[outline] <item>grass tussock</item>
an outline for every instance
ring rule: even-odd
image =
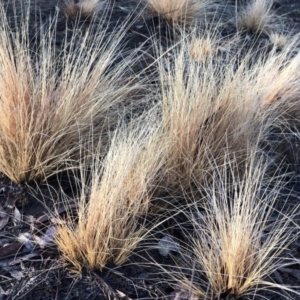
[[[200,182],[211,173],[211,161],[219,161],[222,165],[224,154],[229,152],[242,161],[244,155],[251,145],[256,145],[260,136],[264,117],[261,113],[262,98],[258,94],[263,87],[256,80],[255,76],[263,66],[263,61],[250,71],[248,58],[240,62],[230,56],[219,58],[215,56],[202,56],[201,62],[191,58],[195,56],[190,51],[189,43],[183,42],[180,49],[175,51],[174,60],[162,59],[159,66],[161,92],[159,94],[162,105],[163,140],[167,146],[166,154],[166,169],[169,175],[167,181],[172,186],[189,186],[193,178],[197,178]]]
[[[129,95],[137,88],[137,84],[129,84],[130,79],[125,79],[127,62],[116,63],[119,55],[123,55],[120,43],[122,35],[117,33],[111,33],[111,40],[105,40],[105,30],[98,30],[91,40],[88,32],[79,37],[74,34],[69,41],[64,44],[63,49],[56,49],[53,42],[55,36],[53,27],[40,33],[41,42],[34,48],[38,51],[34,54],[29,44],[26,20],[13,34],[6,20],[3,7],[1,11],[0,37],[0,100],[1,104],[0,119],[0,170],[14,182],[44,181],[55,173],[78,164],[80,148],[92,144],[94,138],[98,139],[104,136],[104,132],[115,126],[121,113],[117,108],[122,108],[130,99]]]
[[[279,116],[285,113],[291,115],[298,112],[299,103],[297,95],[299,92],[299,81],[298,77],[299,59],[300,55],[296,47],[299,36],[297,36],[289,42],[287,42],[284,48],[278,52],[276,47],[274,47],[271,53],[263,63],[263,68],[257,68],[256,77],[256,81],[260,84],[262,88],[260,92],[263,99],[263,106],[271,108]]]
[[[59,225],[57,229],[56,243],[66,260],[70,262],[79,272],[83,266],[89,269],[103,269],[110,262],[120,265],[126,260],[131,252],[147,233],[143,225],[139,222],[148,212],[151,207],[151,195],[157,184],[157,177],[163,162],[162,149],[157,149],[159,135],[153,117],[149,123],[140,124],[141,128],[132,128],[128,131],[121,130],[115,134],[104,162],[100,163],[96,158],[91,168],[91,179],[89,187],[84,185],[85,178],[83,178],[82,192],[79,201],[78,220],[69,223],[59,220]],[[88,188],[88,194],[84,193]]]
[[[176,25],[182,25],[186,26],[195,23],[199,18],[204,17],[207,9],[213,2],[212,0],[200,0],[196,1],[192,0],[147,0],[148,7],[149,7],[153,14],[160,16],[165,19],[166,19],[169,24],[173,26]]]
[[[75,18],[79,16],[82,18],[90,18],[92,17],[102,9],[103,9],[105,5],[103,1],[101,0],[81,0],[77,1],[73,0],[65,0],[64,3],[63,7],[63,11],[67,18]]]
[[[162,58],[158,64],[160,79],[158,96],[162,104],[163,140],[167,146],[166,157],[167,182],[172,186],[189,186],[194,177],[200,182],[212,172],[211,161],[218,162],[222,165],[224,155],[229,152],[243,165],[243,161],[248,150],[258,145],[265,134],[269,132],[271,124],[292,115],[297,115],[299,86],[298,82],[299,54],[292,54],[295,47],[296,39],[288,43],[283,51],[278,52],[275,47],[267,54],[257,55],[251,51],[239,58],[236,53],[217,51],[212,55],[207,53],[206,42],[192,52],[190,41],[194,41],[193,34],[183,38],[181,45],[173,51],[171,58]]]
[[[269,34],[270,43],[271,42],[274,46],[275,47],[279,50],[283,50],[288,43],[288,37],[286,35],[277,33],[275,32],[273,32]]]
[[[271,188],[263,184],[264,180],[265,167],[261,164],[250,158],[243,176],[237,177],[233,171],[235,162],[227,163],[226,167],[215,172],[212,183],[198,187],[205,190],[206,197],[201,204],[196,199],[193,206],[187,211],[186,216],[193,229],[193,234],[185,230],[186,238],[189,244],[182,249],[182,256],[179,263],[179,271],[172,273],[178,290],[189,292],[191,299],[220,299],[224,297],[233,298],[244,296],[250,299],[260,290],[274,290],[279,289],[281,295],[285,291],[297,293],[290,287],[275,283],[270,276],[281,267],[286,267],[292,261],[287,261],[285,252],[291,243],[299,237],[295,232],[296,225],[293,221],[298,212],[299,207],[295,207],[288,215],[276,210],[276,204],[280,195],[276,187]]]
[[[268,33],[273,28],[276,23],[276,17],[275,13],[271,9],[272,5],[272,1],[266,0],[252,0],[240,13],[238,17],[237,24],[238,28],[249,31],[253,33]]]
[[[191,59],[200,62],[206,62],[213,58],[217,53],[218,49],[218,43],[217,39],[213,34],[212,36],[208,34],[209,35],[207,35],[203,37],[193,37],[193,38],[190,43],[190,53]]]

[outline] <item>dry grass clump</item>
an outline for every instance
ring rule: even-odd
[[[212,183],[198,187],[206,191],[205,202],[196,200],[193,206],[186,214],[188,221],[192,226],[193,232],[185,231],[186,239],[189,244],[182,249],[181,257],[179,261],[179,271],[169,275],[175,280],[175,286],[179,293],[189,293],[189,299],[211,299],[236,298],[244,296],[250,299],[264,290],[280,289],[280,294],[286,291],[298,292],[287,286],[274,283],[270,276],[281,267],[285,267],[291,263],[285,256],[286,251],[291,243],[299,238],[299,231],[295,231],[296,226],[293,220],[300,209],[296,206],[288,215],[276,210],[276,202],[280,196],[276,187],[271,188],[262,184],[266,168],[251,158],[244,174],[238,177],[234,174],[235,162],[230,162],[224,168],[217,170],[214,174]],[[234,179],[234,183],[228,179],[231,175]]]
[[[177,25],[183,25],[185,26],[190,25],[197,21],[197,19],[202,17],[204,18],[208,7],[212,5],[215,2],[211,0],[197,0],[199,1],[191,0],[147,0],[148,6],[152,12],[152,13],[160,16],[168,21],[172,26]]]
[[[282,51],[277,54],[276,47],[275,47],[265,61],[263,68],[257,70],[257,80],[262,86],[261,94],[263,95],[263,106],[271,108],[279,117],[282,113],[289,114],[298,113],[299,102],[298,98],[299,88],[299,80],[298,75],[300,53],[296,48],[299,36],[296,36],[294,39],[287,43]]]
[[[1,105],[0,116],[0,170],[14,182],[44,181],[49,177],[65,168],[78,164],[80,148],[92,143],[94,138],[99,139],[110,127],[114,127],[121,113],[117,108],[124,106],[137,86],[129,83],[130,79],[125,79],[127,63],[123,60],[118,63],[116,61],[123,55],[120,43],[122,36],[125,32],[125,24],[121,34],[116,32],[111,34],[111,40],[105,40],[105,31],[99,27],[98,33],[91,38],[88,32],[79,39],[74,35],[61,51],[54,47],[55,31],[52,27],[40,33],[41,43],[34,48],[38,51],[35,55],[30,49],[26,20],[14,33],[10,28],[5,18],[5,13],[2,7],[1,12],[0,37],[0,101]]]
[[[269,34],[270,43],[271,42],[274,46],[275,47],[279,50],[283,50],[284,48],[288,43],[288,39],[286,35],[277,33],[275,32],[273,32]]]
[[[201,62],[209,61],[215,55],[216,55],[218,48],[218,43],[216,38],[213,34],[212,36],[208,34],[206,36],[202,37],[193,37],[193,38],[190,43],[190,53],[191,59]]]
[[[213,56],[203,57],[201,63],[192,59],[188,42],[183,41],[180,49],[175,51],[174,60],[162,59],[159,64],[160,82],[160,97],[162,104],[163,140],[168,147],[165,154],[168,173],[167,182],[172,186],[189,186],[193,178],[197,178],[200,182],[212,172],[210,161],[218,161],[223,164],[222,157],[228,152],[234,154],[236,159],[243,160],[243,155],[250,145],[256,145],[262,132],[263,116],[261,112],[262,99],[259,94],[262,87],[255,77],[260,68],[264,67],[262,62],[251,70],[249,66],[249,58],[239,62],[230,56],[220,59]]]
[[[249,148],[258,144],[264,135],[268,133],[271,125],[291,115],[297,115],[299,87],[298,71],[299,67],[299,55],[293,52],[296,39],[287,45],[284,51],[279,52],[274,49],[266,55],[260,55],[250,52],[240,60],[238,55],[228,52],[221,55],[203,55],[200,48],[201,60],[195,60],[195,55],[191,50],[189,40],[193,41],[193,35],[185,36],[178,48],[173,51],[170,57],[163,57],[159,62],[160,83],[158,96],[162,104],[163,141],[168,145],[166,153],[166,162],[168,173],[167,181],[170,186],[184,186],[188,187],[194,177],[200,182],[212,172],[210,161],[223,163],[222,159],[226,153],[231,153],[243,166],[244,157]]]
[[[89,18],[93,17],[96,13],[103,9],[105,4],[100,0],[77,0],[79,1],[71,0],[66,0],[64,1],[63,10],[64,14],[69,18],[75,18],[79,16],[79,17],[84,18]]]
[[[118,130],[111,142],[109,152],[102,164],[95,155],[94,163],[91,167],[91,177],[90,186],[85,184],[86,177],[83,176],[82,190],[78,205],[78,219],[67,223],[59,219],[56,238],[56,243],[65,258],[80,272],[83,267],[102,270],[110,261],[120,266],[127,258],[130,253],[145,236],[147,232],[143,225],[138,221],[146,215],[151,206],[151,195],[157,184],[157,177],[163,163],[162,148],[157,148],[159,135],[157,130],[155,118],[150,118],[149,122],[139,124],[140,129],[134,126],[124,130]],[[84,193],[88,188],[88,194]]]
[[[275,19],[276,15],[271,9],[272,5],[272,0],[251,0],[247,7],[241,11],[237,21],[237,25],[239,29],[250,31],[254,33],[266,33],[270,31],[276,21]]]

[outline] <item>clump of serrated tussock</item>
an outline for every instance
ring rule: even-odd
[[[289,42],[288,36],[284,34],[275,32],[271,32],[269,35],[269,39],[273,46],[276,47],[277,50],[283,50],[288,44],[288,40]]]
[[[193,198],[194,204],[189,208],[182,208],[190,226],[182,231],[185,236],[186,244],[182,245],[179,257],[174,258],[177,265],[173,271],[166,271],[166,276],[174,285],[178,296],[188,294],[190,299],[220,299],[225,297],[253,299],[254,295],[259,296],[266,290],[281,294],[288,292],[300,295],[297,290],[283,284],[277,284],[272,278],[273,272],[294,262],[287,260],[286,254],[290,245],[299,238],[299,233],[296,229],[295,221],[299,210],[299,206],[291,209],[289,213],[284,214],[276,209],[276,202],[281,196],[278,189],[280,183],[274,177],[273,187],[268,186],[264,178],[266,170],[266,166],[256,159],[250,157],[244,171],[237,176],[235,162],[224,159],[224,168],[215,168],[212,182],[199,186],[204,196],[204,199]]]
[[[292,39],[286,42],[280,52],[275,44],[273,50],[260,62],[255,64],[255,79],[253,87],[258,91],[257,94],[262,100],[262,106],[265,113],[271,123],[273,128],[275,127],[283,129],[285,132],[287,128],[299,128],[300,125],[298,121],[299,111],[299,96],[300,89],[298,72],[300,64],[300,54],[297,48],[298,45],[299,35]]]
[[[78,164],[80,148],[93,143],[93,139],[104,137],[107,131],[118,123],[119,115],[124,114],[126,104],[130,104],[130,97],[139,86],[132,83],[127,73],[127,67],[121,45],[121,40],[126,30],[126,25],[117,32],[112,32],[109,40],[105,39],[106,32],[100,25],[97,32],[91,39],[89,30],[78,39],[74,34],[64,45],[62,49],[55,48],[55,19],[52,26],[40,32],[40,43],[33,48],[38,52],[33,54],[28,36],[28,15],[24,14],[23,22],[12,32],[5,16],[5,9],[1,6],[0,42],[0,170],[14,182],[44,181],[55,173]]]
[[[184,39],[178,48],[172,52],[171,58],[164,57],[158,61],[158,70],[160,77],[158,97],[161,102],[163,135],[162,141],[167,145],[165,154],[167,175],[166,184],[175,187],[182,186],[188,188],[195,177],[200,183],[212,172],[211,161],[223,163],[222,159],[225,153],[232,153],[241,163],[249,145],[257,145],[264,130],[269,125],[265,120],[265,113],[263,106],[268,95],[264,93],[267,89],[271,89],[270,84],[264,80],[258,80],[260,75],[268,78],[268,63],[262,58],[256,60],[256,64],[252,64],[252,54],[250,53],[242,60],[237,59],[229,53],[221,56],[204,54],[200,53],[201,59],[196,59],[195,55],[191,50],[189,41],[193,40],[190,36]]]
[[[218,51],[219,45],[214,46],[212,38],[208,38],[209,50],[207,46],[207,41],[199,41],[200,48],[195,50],[191,44],[199,38],[193,32],[188,35],[182,34],[182,39],[178,46],[171,51],[172,55],[162,56],[158,61],[158,73],[160,79],[157,96],[161,105],[161,113],[163,132],[162,141],[167,145],[165,154],[167,175],[166,182],[174,191],[180,186],[188,190],[194,177],[200,182],[211,175],[211,161],[223,163],[222,159],[225,153],[231,153],[242,164],[246,153],[249,146],[257,146],[270,132],[271,128],[298,114],[299,79],[297,75],[299,67],[299,54],[295,51],[297,42],[296,38],[287,44],[283,50],[279,51],[274,47],[267,53],[260,54],[250,51],[240,57],[229,51]]]
[[[177,26],[177,25],[185,27],[189,26],[205,19],[208,9],[212,7],[215,1],[211,0],[200,0],[196,1],[192,0],[145,0],[152,13],[159,16],[164,19],[172,26]]]
[[[146,236],[147,231],[142,221],[152,207],[151,196],[155,189],[163,163],[162,148],[156,148],[159,144],[159,135],[155,117],[149,117],[148,122],[141,122],[138,126],[132,125],[125,129],[118,128],[111,142],[107,156],[103,162],[99,161],[97,153],[91,166],[83,166],[81,195],[78,200],[78,219],[67,223],[61,219],[56,219],[57,226],[56,243],[64,258],[74,266],[76,270],[81,271],[83,267],[101,270],[110,262],[120,265],[124,262],[142,239]],[[86,174],[84,168],[90,169],[90,183],[86,184]]]
[[[193,60],[200,62],[208,62],[210,57],[210,59],[217,55],[218,47],[218,42],[216,36],[213,34],[208,33],[203,36],[196,37],[196,36],[191,39],[189,46],[189,50],[192,61]]]
[[[77,1],[73,0],[65,0],[63,5],[62,6],[63,11],[67,18],[74,18],[78,17],[83,18],[90,18],[100,11],[105,8],[105,2],[101,0],[81,0]]]
[[[240,11],[237,17],[237,27],[241,30],[245,30],[249,31],[253,33],[267,33],[276,28],[279,29],[280,24],[280,20],[276,13],[272,11],[273,0],[251,0],[247,6]]]

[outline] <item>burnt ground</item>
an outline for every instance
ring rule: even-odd
[[[51,238],[51,232],[49,211],[59,207],[59,213],[63,216],[65,212],[61,202],[61,190],[70,195],[72,190],[68,178],[61,177],[50,180],[47,185],[34,185],[30,186],[16,185],[2,174],[0,180],[0,299],[115,299],[175,299],[174,291],[165,281],[159,269],[152,265],[147,264],[148,260],[169,266],[172,272],[172,261],[170,257],[163,257],[155,247],[151,248],[143,244],[134,252],[123,266],[118,267],[111,264],[102,272],[92,272],[85,269],[80,276],[72,271],[72,267],[63,261],[58,251],[52,244],[47,242],[47,238]],[[133,68],[138,72],[153,61],[153,44],[148,37],[155,35],[163,47],[169,47],[176,39],[164,21],[155,16],[151,16],[146,12],[140,15],[143,5],[133,0],[116,0],[111,6],[111,14],[106,16],[98,15],[92,20],[96,30],[97,24],[102,22],[108,27],[108,31],[118,27],[125,20],[132,22],[124,40],[125,47],[130,51],[142,45],[143,58],[138,65]],[[55,42],[59,48],[63,43],[67,27],[71,35],[75,29],[78,22],[83,29],[90,26],[91,21],[84,19],[67,19],[61,8],[62,1],[50,0],[35,0],[30,11],[30,20],[29,34],[34,46],[38,39],[37,30],[39,24],[46,24],[51,16],[58,12],[57,33]],[[282,156],[292,175],[287,180],[285,187],[290,206],[299,204],[300,194],[299,141],[287,138],[282,141]],[[273,7],[277,14],[285,16],[284,26],[282,32],[291,35],[300,31],[300,0],[275,0]],[[292,266],[276,273],[272,279],[279,283],[290,284],[294,286],[300,286],[300,266]],[[19,15],[24,9],[24,3],[14,6],[10,0],[4,0],[7,6],[7,13],[14,27],[14,9]],[[287,258],[291,255],[300,259],[300,241],[295,241],[287,252]],[[164,237],[167,229],[168,234],[174,234],[174,230],[168,231],[169,224],[164,224],[157,230],[156,237],[159,240]],[[286,295],[265,292],[261,295],[267,299],[287,299]],[[234,33],[235,29],[232,25],[227,25],[221,33],[224,38],[229,38]],[[255,37],[256,51],[268,43],[266,37]],[[26,240],[26,234],[34,238],[37,243],[34,244]],[[15,237],[25,236],[26,243],[20,243]],[[224,9],[224,17],[228,16],[228,12]],[[290,296],[294,299],[300,299],[295,296]],[[231,13],[229,5],[226,9]],[[279,200],[278,209],[281,209]],[[240,0],[239,3],[248,2]],[[244,38],[249,39],[250,34]]]

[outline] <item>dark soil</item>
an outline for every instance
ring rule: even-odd
[[[164,280],[163,276],[155,265],[148,265],[147,261],[151,261],[172,266],[172,258],[161,256],[156,248],[141,245],[123,266],[118,267],[111,264],[102,272],[93,272],[86,270],[79,276],[74,273],[71,267],[62,260],[58,251],[54,246],[38,247],[32,248],[17,242],[16,238],[25,233],[29,233],[39,238],[45,237],[49,223],[48,212],[54,209],[62,207],[61,198],[61,189],[71,196],[71,187],[69,179],[63,177],[55,178],[46,185],[35,185],[29,186],[15,185],[2,174],[0,181],[0,299],[112,299],[175,299],[171,296],[173,290]],[[164,48],[173,44],[176,38],[166,23],[158,17],[152,16],[146,11],[140,14],[143,10],[143,3],[133,0],[116,0],[110,4],[109,14],[104,17],[99,14],[93,20],[85,19],[67,19],[62,10],[63,1],[55,0],[36,0],[31,2],[30,24],[29,31],[33,46],[38,42],[37,29],[40,25],[50,23],[49,18],[58,12],[56,43],[57,47],[61,47],[66,36],[66,27],[72,35],[78,21],[83,30],[93,24],[95,30],[100,22],[109,28],[108,32],[116,28],[126,20],[132,22],[124,40],[125,47],[130,51],[142,46],[140,53],[144,55],[139,65],[133,67],[134,71],[138,72],[154,61],[153,44],[148,37],[155,35]],[[300,179],[299,156],[299,141],[285,139],[282,143],[284,150],[283,156],[292,169],[292,177],[288,180],[285,188],[291,206],[299,204],[300,198]],[[275,0],[273,7],[277,14],[285,16],[284,33],[292,35],[300,31],[300,0]],[[292,274],[284,271],[277,273],[277,281],[295,286],[300,286],[300,265],[291,267],[296,273]],[[13,27],[16,26],[14,14],[20,15],[30,0],[17,2],[15,6],[11,0],[2,0],[7,6],[7,14]],[[296,241],[292,246],[288,254],[300,259],[300,241]],[[286,299],[286,295],[264,292],[265,299]],[[221,32],[225,39],[234,33],[235,29],[231,24]],[[260,47],[266,43],[266,37],[256,38],[256,50],[260,52]],[[163,230],[168,226],[163,224],[157,233],[158,240],[164,237]],[[247,1],[237,0],[241,5]],[[293,295],[291,299],[300,299]],[[62,208],[61,215],[66,211]],[[11,217],[4,217],[4,213]]]

